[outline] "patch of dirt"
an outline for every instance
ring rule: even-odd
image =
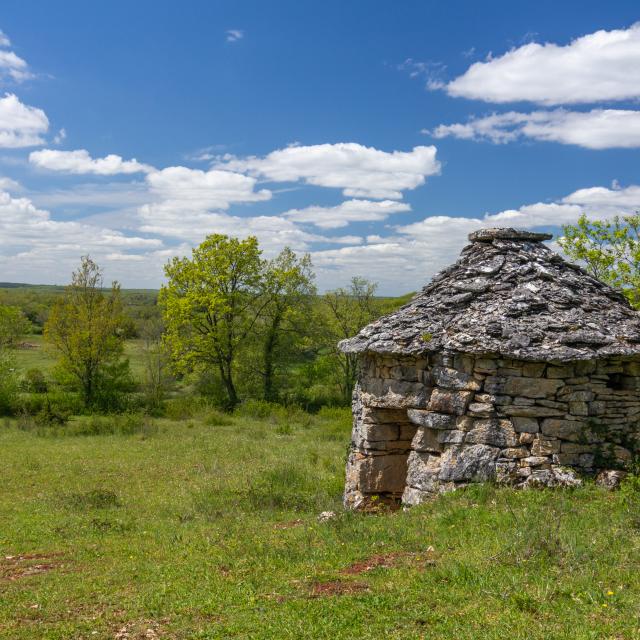
[[[40,345],[25,341],[23,342],[19,342],[14,346],[18,349],[38,349]]]
[[[141,620],[142,621],[129,622],[121,626],[115,633],[112,640],[168,640],[176,636],[166,634],[162,629],[162,623],[167,621]]]
[[[13,581],[61,568],[65,565],[58,561],[51,561],[55,558],[60,558],[63,554],[60,552],[52,552],[50,553],[42,553],[11,555],[4,556],[0,561],[0,579]]]
[[[433,547],[429,547],[424,553],[408,552],[393,552],[385,554],[376,554],[362,561],[356,562],[341,571],[341,575],[359,575],[377,568],[394,568],[404,560],[409,561],[421,568],[435,564],[434,551]]]
[[[304,525],[304,520],[300,519],[274,524],[274,529],[280,530],[284,530],[298,527]]]
[[[311,585],[310,597],[326,597],[347,595],[351,595],[368,591],[369,587],[366,583],[360,582],[356,582],[335,580],[326,582],[316,582]]]

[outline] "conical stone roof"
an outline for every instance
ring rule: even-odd
[[[508,229],[483,229],[469,235],[470,244],[465,247],[456,263],[442,271],[407,304],[395,312],[382,317],[364,328],[355,337],[342,341],[339,346],[347,353],[365,352],[400,355],[415,355],[438,351],[477,354],[493,354],[515,359],[555,361],[585,360],[604,357],[640,355],[640,316],[620,293],[589,275],[584,269],[567,261],[542,243],[552,235]]]

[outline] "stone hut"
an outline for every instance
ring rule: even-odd
[[[457,262],[436,275],[408,304],[362,329],[358,335],[339,344],[344,352],[358,354],[360,374],[353,396],[353,428],[345,488],[345,506],[360,509],[372,500],[416,505],[437,493],[487,479],[519,486],[578,484],[581,476],[626,467],[635,457],[640,437],[640,317],[622,295],[542,244],[551,235],[508,229],[485,229],[472,233]]]

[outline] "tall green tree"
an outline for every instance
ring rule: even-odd
[[[332,357],[336,364],[339,374],[337,381],[343,401],[348,404],[357,376],[357,354],[346,354],[338,350],[337,345],[340,340],[351,337],[382,313],[382,303],[374,296],[378,285],[362,277],[353,277],[348,288],[340,288],[325,294],[323,300],[325,307],[325,338]]]
[[[214,367],[218,372],[226,391],[228,408],[234,408],[239,401],[235,378],[238,353],[248,335],[253,329],[264,304],[263,300],[261,252],[255,236],[242,240],[219,234],[209,235],[197,248],[193,249],[191,258],[174,258],[164,269],[169,282],[161,288],[159,299],[165,323],[165,341],[177,371],[184,373]]]
[[[30,332],[31,325],[19,307],[11,305],[0,304],[0,347],[13,347],[21,336]]]
[[[640,215],[620,216],[605,220],[590,220],[583,213],[575,225],[563,225],[563,236],[557,240],[567,256],[583,263],[586,269],[594,276],[622,292],[636,308],[640,308]]]
[[[99,396],[118,387],[123,380],[129,377],[128,361],[121,359],[124,346],[123,327],[126,321],[121,300],[119,283],[113,281],[109,295],[103,292],[103,273],[99,266],[88,256],[84,256],[78,269],[73,273],[71,283],[52,308],[44,330],[45,339],[60,355],[59,367],[77,383],[86,407],[94,406]]]
[[[309,321],[311,316],[313,299],[316,292],[311,260],[308,253],[300,258],[289,248],[285,247],[277,257],[265,264],[262,281],[263,301],[260,323],[261,328],[262,360],[263,398],[268,401],[275,401],[278,397],[276,381],[279,370],[289,364],[300,346],[301,339],[309,333]]]

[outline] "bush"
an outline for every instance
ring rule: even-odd
[[[15,363],[12,357],[3,350],[0,350],[0,415],[10,415],[14,413],[17,407],[19,384],[17,376],[15,372]]]
[[[27,431],[34,431],[37,435],[45,437],[74,436],[132,435],[140,434],[144,437],[155,435],[158,431],[158,425],[148,416],[134,413],[118,414],[106,416],[92,415],[61,424],[55,420],[41,414],[33,416],[22,412],[18,419],[18,428]]]
[[[30,368],[25,374],[21,384],[22,389],[27,392],[34,393],[46,393],[48,390],[48,385],[44,374],[39,368]]]
[[[164,404],[164,415],[171,420],[186,420],[192,418],[196,410],[194,399],[187,397],[178,397],[178,398],[167,400]]]
[[[43,411],[48,403],[53,410],[71,415],[79,415],[85,410],[78,394],[67,392],[56,392],[54,393],[36,395],[21,395],[17,401],[17,405],[19,412],[29,414],[34,416]]]
[[[66,434],[71,435],[85,436],[92,435],[133,435],[139,433],[148,436],[157,433],[158,429],[157,425],[147,416],[141,414],[129,413],[116,415],[104,416],[93,415],[70,425],[65,431]]]
[[[212,410],[204,419],[204,423],[209,426],[227,426],[233,424],[231,417],[227,414],[216,410]]]
[[[65,425],[69,419],[70,413],[54,405],[52,405],[48,398],[43,408],[36,414],[35,419],[36,424],[44,427]]]

